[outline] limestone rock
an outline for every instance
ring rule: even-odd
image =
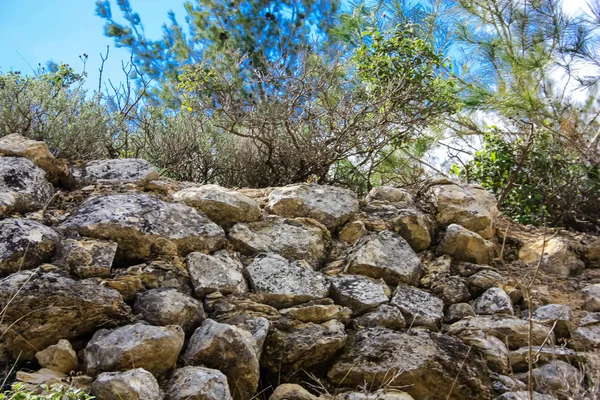
[[[364,200],[368,203],[375,201],[381,201],[390,203],[407,208],[414,208],[415,204],[412,196],[409,192],[404,189],[397,188],[389,186],[379,186],[372,189]]]
[[[570,336],[571,324],[571,309],[568,305],[560,304],[549,304],[544,306],[536,307],[533,312],[532,318],[537,322],[550,326],[556,325],[554,329],[557,336],[560,337],[566,338]],[[525,318],[528,318],[528,313],[526,313]]]
[[[45,171],[49,179],[54,183],[58,182],[60,174],[60,169],[56,164],[55,156],[53,156],[44,142],[32,140],[18,134],[11,134],[0,138],[0,156],[23,157],[29,160],[38,167]]]
[[[480,235],[485,239],[489,239],[495,235],[495,220],[498,214],[498,210],[496,206],[496,199],[491,193],[479,186],[470,185],[444,184],[442,185],[437,185],[434,189],[437,195],[437,203],[438,207],[436,216],[438,223],[445,225],[456,224],[460,225],[467,229]]]
[[[222,247],[226,241],[223,229],[207,219],[193,208],[184,205],[167,203],[152,195],[140,194],[116,194],[92,198],[86,201],[60,226],[67,232],[77,232],[82,235],[99,239],[112,240],[118,243],[117,257],[126,260],[136,260],[148,258],[153,254],[185,255],[193,251],[212,252]]]
[[[523,391],[518,391],[508,392],[501,395],[495,400],[556,400],[556,397],[552,396],[553,395],[541,394],[535,391],[534,394],[533,399],[530,399],[529,392],[525,390],[521,390]]]
[[[313,184],[306,184],[303,183],[277,188],[270,193],[267,208],[269,212],[287,218],[306,217],[315,219],[324,225],[330,230],[334,230],[345,222],[351,214],[358,211],[358,201],[355,194],[349,190],[338,187]]]
[[[88,239],[79,241],[71,239],[67,239],[61,243],[58,257],[54,261],[55,265],[62,266],[73,274],[81,278],[100,277],[106,277],[110,276],[112,265],[118,246],[116,242],[101,241]]]
[[[345,393],[341,395],[341,399],[346,400],[416,400],[406,392],[399,391],[392,389],[382,389],[372,393],[356,392],[349,393]]]
[[[205,311],[214,319],[222,320],[229,319],[236,317],[264,317],[269,320],[274,320],[279,319],[280,315],[277,309],[271,306],[257,302],[250,298],[233,295],[224,296],[220,293],[216,292],[206,296],[204,303]]]
[[[359,275],[337,275],[329,278],[331,285],[331,297],[336,303],[349,308],[353,311],[353,316],[358,316],[376,308],[381,304],[387,303],[389,300],[390,290],[383,280],[377,280]]]
[[[407,325],[415,327],[422,326],[434,330],[438,330],[444,315],[443,314],[444,303],[441,300],[427,292],[416,288],[404,285],[399,285],[395,291],[390,304],[399,308],[406,319]]]
[[[39,394],[41,391],[40,385],[42,384],[51,386],[55,384],[61,384],[63,380],[67,377],[64,373],[44,368],[39,370],[34,372],[30,372],[18,371],[16,374],[16,380],[23,383],[30,384],[26,386],[31,389],[30,390]]]
[[[237,315],[233,315],[219,318],[218,322],[235,326],[247,332],[252,336],[249,339],[252,346],[255,351],[257,360],[260,360],[267,335],[270,329],[271,323],[267,318],[258,316],[253,316],[249,314],[241,313]]]
[[[467,283],[470,291],[473,296],[477,297],[481,295],[486,291],[491,288],[496,287],[502,287],[506,281],[504,277],[497,272],[488,269],[484,269],[475,273],[468,278]]]
[[[493,388],[497,393],[502,394],[510,392],[526,390],[527,389],[527,385],[520,381],[513,378],[509,376],[497,374],[492,372],[489,377],[492,379],[492,384]],[[529,398],[525,399],[529,400]]]
[[[481,296],[474,301],[473,308],[476,314],[483,315],[503,314],[508,315],[514,315],[513,307],[510,298],[501,288],[493,287],[484,292]]]
[[[162,326],[171,325],[179,325],[187,333],[192,332],[204,320],[205,316],[202,303],[187,295],[171,288],[162,288],[158,289],[152,289],[138,295],[133,308],[134,313],[139,314],[146,321],[154,325]]]
[[[486,240],[476,233],[472,232],[457,224],[450,224],[447,229],[442,242],[437,246],[437,254],[449,254],[456,260],[461,261],[474,262],[480,264],[489,264],[492,260],[494,248],[492,243]]]
[[[210,368],[217,368],[227,376],[229,388],[233,398],[237,400],[243,400],[252,398],[256,391],[260,375],[259,370],[259,364],[256,353],[253,347],[251,333],[231,325],[219,323],[211,319],[207,319],[193,334],[183,357],[185,363],[194,366],[204,365]]]
[[[13,360],[21,353],[20,360],[31,360],[37,351],[57,343],[59,339],[71,339],[92,333],[100,326],[125,322],[131,319],[131,310],[123,301],[119,293],[113,289],[97,285],[90,281],[78,281],[54,272],[44,273],[34,273],[30,271],[23,271],[0,280],[0,309],[2,309],[11,301],[10,306],[6,309],[0,330],[4,336],[0,344],[0,361],[6,355]],[[12,299],[17,292],[17,296]]]
[[[481,331],[468,331],[460,336],[464,343],[472,347],[476,351],[483,355],[489,369],[500,374],[506,374],[511,373],[509,359],[509,351],[505,344],[498,338],[487,334]]]
[[[116,270],[117,278],[133,278],[139,280],[146,289],[163,288],[173,288],[183,293],[192,294],[192,283],[187,269],[184,263],[179,258],[175,257],[170,259],[154,260],[144,264],[135,265],[124,270],[120,269]]]
[[[389,285],[396,285],[400,283],[414,284],[418,281],[421,271],[421,262],[408,243],[401,236],[389,231],[384,231],[375,236],[367,237],[357,243],[355,248],[349,255],[347,259],[349,273],[363,275],[375,278],[383,278]]]
[[[316,396],[313,395],[309,392],[300,386],[296,384],[291,384],[287,383],[278,386],[273,393],[269,398],[269,400],[318,400]]]
[[[585,265],[583,261],[571,250],[568,242],[562,238],[553,238],[547,239],[542,238],[523,243],[519,251],[519,256],[520,260],[532,266],[540,265],[540,269],[549,274],[561,277],[566,277],[577,274],[582,271]],[[539,258],[542,257],[541,264]]]
[[[585,309],[592,312],[600,311],[600,284],[592,284],[594,285],[589,285],[580,290],[584,297]]]
[[[0,217],[8,217],[12,212],[25,213],[42,209],[48,204],[54,194],[54,190],[52,186],[46,178],[46,173],[26,158],[18,157],[0,157]]]
[[[255,256],[261,253],[275,253],[291,260],[305,260],[313,266],[319,265],[325,261],[330,240],[330,234],[324,226],[313,220],[300,218],[294,219],[286,219],[272,216],[262,221],[246,224],[240,223],[235,225],[229,232],[229,237],[232,244],[242,253],[249,256]]]
[[[554,360],[558,360],[577,365],[578,362],[583,361],[581,356],[575,351],[565,347],[546,344],[543,346],[532,346],[531,350],[535,357],[535,365],[539,365],[546,364]],[[529,347],[523,347],[509,352],[509,360],[513,371],[518,372],[527,372],[528,370]]]
[[[57,344],[49,346],[43,350],[36,353],[35,357],[42,368],[46,368],[52,370],[68,374],[72,371],[76,371],[79,364],[78,358],[69,341],[64,339],[60,339]]]
[[[73,166],[71,169],[70,186],[74,188],[81,188],[96,183],[118,184],[127,183],[144,184],[159,178],[158,171],[146,161],[142,159],[128,158],[120,158],[118,159],[94,160],[80,166]]]
[[[480,399],[491,399],[491,386],[484,363],[472,353],[468,354],[468,347],[459,340],[441,334],[423,331],[398,332],[380,328],[367,328],[358,331],[355,338],[349,341],[347,347],[330,369],[328,375],[330,381],[337,385],[342,384],[347,387],[358,387],[366,382],[374,389],[388,385],[394,387],[402,386],[404,390],[416,399],[434,399],[447,398],[451,400]],[[454,387],[450,393],[449,387]]]
[[[26,219],[5,219],[0,221],[0,277],[20,270],[34,268],[47,261],[49,261],[60,239],[58,234],[51,228],[34,221]]]
[[[583,379],[582,373],[575,367],[561,360],[554,360],[546,364],[536,368],[532,372],[534,380],[534,389],[540,393],[560,395],[567,395],[574,392],[578,385],[582,385]]]
[[[159,385],[155,377],[149,372],[142,368],[137,368],[122,372],[104,372],[99,375],[92,385],[91,391],[97,400],[112,400],[116,399],[123,400],[160,400],[161,398]]]
[[[381,327],[393,330],[400,330],[406,327],[406,322],[399,308],[388,304],[382,304],[375,310],[367,313],[355,319],[356,324],[361,327]]]
[[[307,370],[311,367],[324,363],[332,359],[345,344],[347,337],[343,324],[336,320],[331,320],[321,324],[292,322],[276,324],[271,328],[266,340],[263,356],[261,360],[261,366],[268,368],[272,373],[280,373],[286,376],[302,369]]]
[[[463,335],[471,331],[482,331],[488,335],[496,337],[504,343],[508,343],[509,349],[514,349],[527,346],[529,335],[529,321],[510,316],[493,315],[491,316],[478,316],[470,318],[466,318],[454,323],[447,328],[448,335]],[[553,334],[549,328],[534,322],[532,326],[531,337],[532,345],[541,345],[548,338],[552,342],[553,338]]]
[[[176,325],[162,327],[137,323],[110,330],[102,329],[97,331],[87,345],[83,353],[84,367],[87,374],[93,376],[103,372],[114,371],[126,371],[134,367],[143,368],[157,377],[161,376],[174,367],[184,342],[184,333],[180,326]]]
[[[302,322],[322,323],[334,319],[347,322],[352,314],[351,310],[345,307],[339,305],[335,305],[331,299],[324,299],[318,301],[301,304],[293,307],[280,310],[279,311],[283,317],[287,317]]]
[[[578,351],[595,351],[596,349],[600,349],[600,313],[592,313],[591,317],[589,314],[580,322],[580,326],[571,331],[571,339],[568,346]]]
[[[453,304],[449,306],[447,311],[444,317],[444,323],[452,323],[464,318],[469,317],[476,316],[471,305],[467,303],[456,303],[458,304]]]
[[[238,293],[237,294],[248,292],[248,287],[242,273],[244,267],[237,257],[224,250],[221,250],[211,255],[207,255],[199,252],[190,253],[186,258],[186,263],[193,285],[195,295],[201,298],[212,292],[218,291],[224,294]]]
[[[349,243],[354,243],[365,235],[367,232],[365,225],[362,221],[357,220],[348,223],[341,229],[338,236],[340,240]]]
[[[446,274],[442,274],[435,277],[433,280],[426,284],[421,279],[422,286],[429,289],[431,293],[442,300],[447,307],[453,304],[467,302],[471,299],[471,294],[463,278]]]
[[[311,267],[304,261],[290,262],[284,258],[274,254],[260,254],[254,260],[244,271],[252,291],[261,296],[262,301],[277,308],[285,308],[308,301],[328,297],[330,285],[325,276],[318,272],[313,271]]]
[[[231,400],[227,377],[219,370],[201,367],[188,366],[178,369],[173,373],[165,388],[165,400]]]
[[[225,227],[229,227],[239,222],[253,222],[259,220],[261,216],[261,209],[256,201],[241,193],[215,185],[211,184],[198,187],[187,188],[173,194],[173,199],[177,201],[199,209],[207,215],[209,219]]]
[[[431,217],[419,211],[412,209],[401,209],[398,213],[390,222],[392,229],[405,239],[410,244],[414,251],[419,252],[427,249],[431,245],[432,239],[432,234],[435,227],[435,224]]]

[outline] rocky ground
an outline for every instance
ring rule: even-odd
[[[537,399],[597,399],[600,373],[600,239],[593,236],[521,226],[498,216],[494,197],[481,188],[448,181],[431,182],[417,194],[390,187],[377,187],[362,201],[345,189],[308,183],[269,189],[231,189],[161,179],[157,170],[143,160],[131,159],[93,161],[74,165],[53,158],[43,143],[12,135],[0,139],[0,360],[5,375],[15,366],[16,379],[36,390],[40,384],[65,383],[91,392],[97,399],[238,400],[380,399],[401,400],[527,399],[529,379]]]

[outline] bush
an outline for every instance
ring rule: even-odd
[[[504,213],[519,222],[527,224],[559,226],[589,231],[600,231],[600,166],[583,158],[574,148],[545,130],[536,131],[531,138],[526,135],[513,137],[502,133],[497,129],[493,129],[485,134],[483,148],[477,152],[473,160],[461,168],[454,166],[453,171],[470,181],[475,181],[495,193],[501,202],[500,207]]]
[[[97,98],[91,99],[86,98],[86,92],[81,86],[86,76],[75,73],[73,69],[61,64],[55,72],[42,71],[34,76],[25,76],[17,72],[11,72],[0,75],[0,136],[17,133],[32,139],[45,141],[56,156],[71,159],[90,159],[107,157],[115,136],[110,123],[110,112]]]
[[[6,392],[0,394],[0,400],[91,400],[95,398],[87,394],[78,389],[59,385],[53,385],[51,388],[46,385],[42,385],[44,392],[40,394],[34,394],[26,390],[25,386],[19,383],[18,383],[13,386],[13,390]]]

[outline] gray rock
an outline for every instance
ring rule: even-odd
[[[330,285],[325,276],[318,272],[313,271],[311,267],[304,261],[289,262],[284,258],[274,254],[259,254],[245,270],[245,274],[252,290],[261,297],[262,301],[277,308],[285,308],[308,301],[328,297]]]
[[[509,349],[516,349],[522,347],[528,346],[529,340],[529,321],[510,316],[493,315],[491,316],[478,316],[470,318],[465,318],[447,327],[447,333],[450,335],[463,335],[468,333],[468,331],[482,331],[488,335],[496,337],[504,343],[508,343]],[[531,341],[532,345],[540,345],[547,340],[553,341],[553,334],[550,328],[535,322],[532,324],[531,337]]]
[[[381,201],[391,203],[397,206],[402,206],[406,208],[414,208],[415,204],[412,196],[409,192],[404,189],[397,188],[389,186],[379,186],[372,189],[366,197],[365,202],[369,203],[375,201]]]
[[[389,231],[382,231],[377,236],[367,237],[360,241],[347,258],[348,267],[348,271],[353,274],[358,274],[376,278],[383,278],[389,285],[396,285],[400,283],[414,284],[418,281],[421,271],[421,262],[408,243],[401,236]]]
[[[19,157],[23,157],[29,160],[38,167],[42,169],[46,172],[48,178],[53,182],[58,181],[58,174],[55,157],[50,152],[45,142],[32,140],[17,134],[11,134],[0,138],[0,156]]]
[[[201,367],[189,366],[175,370],[165,387],[165,400],[231,400],[227,377],[219,370]]]
[[[507,392],[496,398],[496,400],[556,400],[556,397],[551,395],[543,394],[536,392],[533,393],[533,399],[531,399],[528,391],[523,390],[520,391]]]
[[[60,339],[57,344],[49,346],[43,350],[36,353],[35,357],[41,367],[68,374],[72,371],[76,371],[79,364],[78,358],[69,341],[64,339]]]
[[[509,360],[509,351],[505,344],[498,338],[487,334],[482,331],[466,331],[460,337],[464,343],[470,346],[482,355],[486,361],[488,368],[493,371],[500,374],[508,374],[511,372]]]
[[[59,235],[51,228],[34,221],[25,219],[5,219],[0,221],[0,276],[4,276],[20,270],[34,268],[47,261],[49,261],[60,239]]]
[[[393,389],[382,389],[371,393],[357,392],[345,393],[341,395],[341,399],[346,400],[416,400],[407,393]]]
[[[330,241],[330,233],[324,226],[313,220],[301,218],[293,219],[285,219],[274,216],[270,216],[264,220],[252,223],[244,224],[240,223],[235,225],[229,232],[230,241],[241,253],[250,256],[255,256],[261,253],[274,253],[291,260],[305,260],[313,266],[321,265],[326,258]]]
[[[110,330],[102,329],[97,331],[87,345],[83,353],[84,369],[88,375],[93,376],[103,372],[116,371],[126,371],[134,367],[143,368],[158,378],[174,367],[184,343],[184,333],[180,326],[176,325],[162,327],[137,323]]]
[[[387,303],[389,299],[390,290],[383,280],[377,280],[359,275],[340,275],[330,277],[331,287],[331,297],[336,303],[349,308],[353,311],[353,316],[358,316],[376,308],[381,304]]]
[[[560,360],[565,362],[574,364],[583,361],[579,354],[575,351],[565,347],[546,344],[543,346],[532,346],[531,351],[534,356],[534,365],[539,365],[548,363],[554,360]],[[528,371],[529,347],[524,347],[519,349],[510,351],[509,358],[512,370],[516,372],[524,372]]]
[[[243,313],[241,314],[220,318],[218,322],[226,324],[232,325],[250,333],[251,334],[250,341],[255,351],[257,360],[260,360],[267,335],[270,329],[271,323],[267,318],[260,316],[254,316]]]
[[[67,239],[61,243],[58,254],[53,263],[64,268],[71,273],[81,278],[100,277],[110,277],[113,262],[118,246],[116,242],[101,241],[89,239],[79,241],[71,239]]]
[[[501,288],[494,287],[489,289],[473,302],[473,308],[476,314],[483,315],[503,314],[506,315],[514,315],[513,307],[510,298]]]
[[[480,235],[485,239],[489,239],[495,235],[495,220],[499,214],[496,204],[496,199],[491,193],[479,186],[471,185],[443,184],[434,187],[434,191],[437,196],[437,213],[436,218],[439,223],[444,225],[457,224],[462,226],[471,231]]]
[[[349,217],[353,213],[358,211],[358,201],[355,194],[349,190],[338,187],[313,184],[306,184],[302,183],[293,185],[277,188],[270,193],[267,208],[269,212],[286,218],[305,217],[312,218],[325,225],[328,229],[333,230],[344,223]]]
[[[444,304],[441,300],[427,292],[416,288],[403,285],[399,285],[396,289],[390,303],[400,309],[406,320],[408,326],[416,327],[421,326],[434,330],[438,330],[444,315],[443,312]]]
[[[259,220],[261,216],[261,211],[258,203],[244,194],[212,184],[198,187],[187,188],[177,192],[172,196],[175,201],[180,202],[199,209],[207,215],[209,219],[225,227],[229,227],[239,222],[253,222]]]
[[[160,400],[161,398],[159,385],[155,377],[149,372],[142,368],[137,368],[122,372],[104,372],[99,375],[92,385],[91,391],[97,400],[112,400],[116,399],[123,400]]]
[[[46,178],[46,173],[26,158],[18,157],[0,157],[0,217],[8,217],[12,212],[21,213],[25,213],[39,210],[45,207],[51,199],[54,193],[53,187]]]
[[[470,304],[466,303],[456,303],[458,304],[453,304],[449,306],[446,313],[444,317],[444,323],[453,323],[463,318],[475,316],[473,309]]]
[[[74,188],[81,188],[96,183],[116,184],[127,183],[144,184],[159,178],[158,171],[146,161],[142,159],[129,158],[125,159],[116,159],[98,160],[90,161],[83,165],[71,167],[71,173],[69,185]]]
[[[531,371],[534,381],[534,389],[540,393],[558,395],[559,397],[566,396],[571,393],[574,394],[579,386],[583,386],[583,374],[575,367],[561,360],[554,360]]]
[[[592,284],[594,285],[589,285],[580,290],[584,297],[585,309],[592,312],[600,311],[600,284]]]
[[[475,399],[491,399],[491,385],[485,365],[480,359],[469,354],[469,348],[459,340],[442,334],[423,331],[397,332],[381,328],[367,328],[358,331],[355,338],[349,341],[344,353],[335,361],[328,373],[329,380],[334,384],[349,387],[358,387],[366,382],[374,390],[381,387],[400,387],[416,399],[438,399],[443,392],[443,397],[452,400]]]
[[[23,271],[0,280],[0,309],[4,309],[10,301],[10,307],[6,308],[0,328],[0,335],[4,335],[0,343],[0,360],[13,359],[20,355],[20,360],[31,360],[39,349],[44,349],[62,339],[68,340],[92,333],[100,326],[108,326],[129,321],[131,317],[131,311],[116,290],[98,285],[90,281],[78,281],[54,272],[46,273],[34,273],[30,271]]]
[[[492,380],[492,384],[493,388],[497,393],[502,394],[509,392],[520,391],[527,389],[527,385],[520,381],[513,378],[509,376],[492,373],[491,372],[490,376]]]
[[[293,322],[289,323],[283,322],[272,326],[269,332],[260,365],[273,372],[287,377],[301,370],[307,370],[311,367],[325,363],[333,358],[345,345],[347,337],[343,324],[336,320],[331,320],[321,324]]]
[[[171,325],[179,325],[187,333],[191,333],[205,318],[203,307],[201,303],[188,295],[171,288],[162,288],[158,289],[152,289],[138,295],[133,308],[134,313],[139,315],[146,321],[154,325],[162,326]]]
[[[388,304],[382,304],[375,310],[367,313],[355,319],[355,322],[361,327],[381,327],[393,330],[400,330],[406,328],[406,322],[399,308]]]
[[[448,227],[442,241],[437,248],[438,255],[445,254],[450,254],[455,260],[460,261],[474,262],[480,264],[490,264],[492,260],[494,248],[492,243],[486,240],[476,233],[472,232],[457,224],[451,224]]]
[[[411,209],[401,209],[395,217],[390,222],[392,229],[405,239],[415,251],[419,252],[427,249],[431,245],[432,239],[432,234],[435,228],[435,224],[431,217],[417,210]]]
[[[468,286],[471,293],[475,298],[479,296],[489,289],[493,287],[502,287],[506,280],[503,276],[496,272],[488,269],[483,270],[479,271],[469,277],[467,281]]]
[[[149,258],[152,254],[185,255],[194,251],[213,252],[225,245],[225,235],[223,229],[207,219],[193,208],[185,205],[167,203],[152,195],[140,194],[114,194],[89,199],[82,204],[60,227],[67,232],[76,232],[82,235],[99,239],[112,240],[118,243],[117,257],[126,260],[137,260]]]
[[[189,254],[186,258],[186,263],[193,285],[195,295],[201,298],[212,292],[218,291],[224,294],[236,293],[237,294],[248,292],[248,286],[242,274],[243,266],[237,257],[224,250],[221,250],[211,255],[195,252]]]
[[[204,365],[210,368],[219,368],[227,377],[229,388],[233,398],[237,400],[244,400],[252,398],[256,391],[260,375],[258,359],[254,348],[251,333],[231,325],[219,323],[208,319],[193,333],[183,357],[185,363],[194,366]]]
[[[570,335],[571,325],[571,309],[568,305],[560,304],[549,304],[544,306],[536,307],[533,312],[532,317],[534,321],[550,326],[555,326],[554,329],[557,336],[563,338],[568,338]],[[524,317],[527,318],[529,313],[527,311]]]
[[[429,289],[430,292],[443,301],[446,306],[449,306],[453,304],[467,302],[471,299],[471,294],[463,278],[447,274],[443,274],[435,277],[430,283],[426,284],[425,285],[421,279],[422,286]]]
[[[596,349],[600,349],[600,323],[594,323],[592,324],[587,324],[576,328],[571,331],[571,339],[568,344],[569,347],[574,349],[578,351],[595,351]]]

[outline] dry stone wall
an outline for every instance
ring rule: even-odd
[[[363,200],[343,188],[306,183],[271,189],[232,189],[160,179],[157,169],[139,159],[103,160],[71,165],[50,155],[45,144],[11,134],[0,141],[0,362],[8,366],[17,361],[17,374],[8,378],[25,382],[34,392],[42,384],[62,383],[80,387],[100,399],[132,399],[297,400],[322,399],[452,400],[519,399],[526,393],[530,363],[536,399],[596,398],[600,364],[600,242],[599,238],[524,228],[499,216],[494,197],[481,188],[448,181],[433,182],[416,199],[406,189],[377,187]]]

